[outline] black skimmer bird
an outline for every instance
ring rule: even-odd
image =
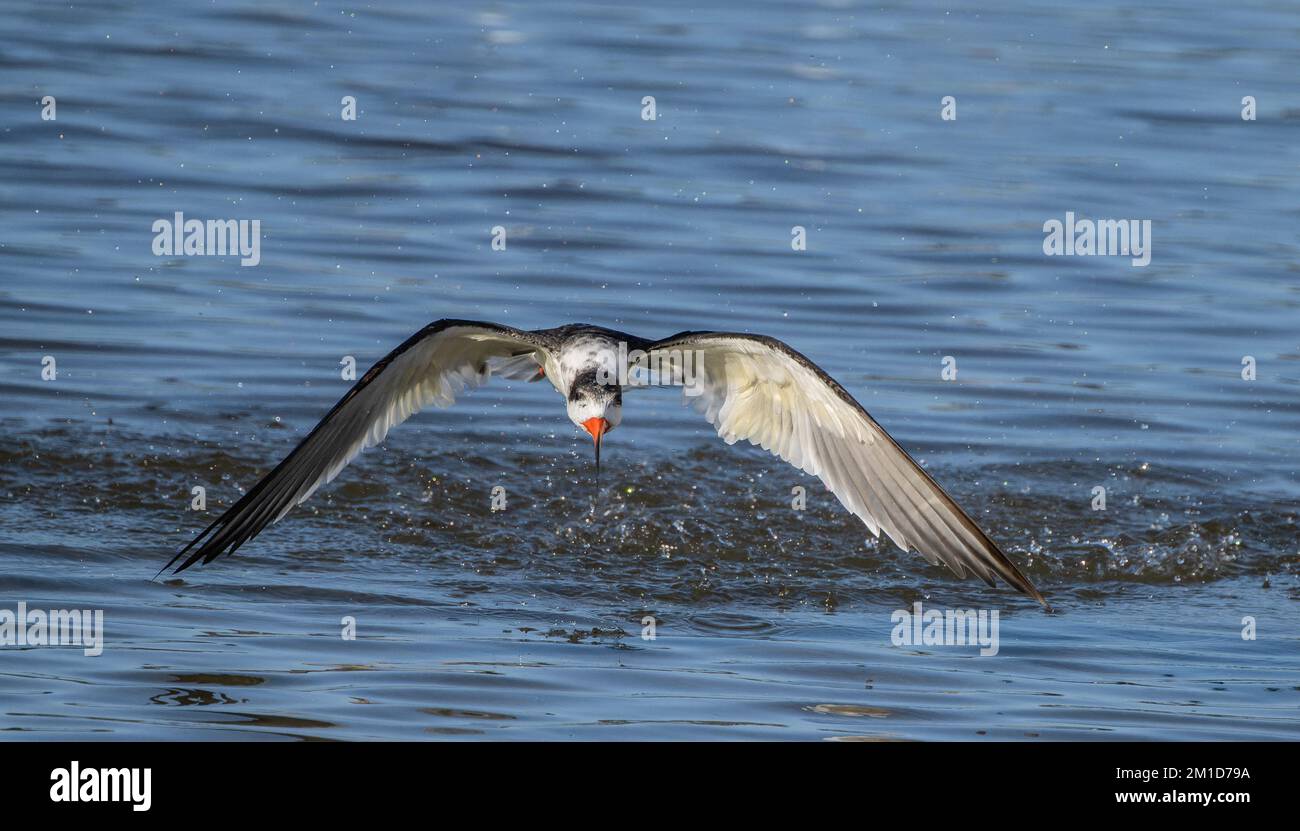
[[[165,565],[159,575],[184,557],[174,574],[237,549],[335,477],[362,449],[381,443],[390,429],[427,405],[449,407],[462,389],[478,386],[494,374],[517,380],[548,380],[565,399],[570,420],[593,437],[597,466],[602,438],[621,423],[623,390],[643,384],[681,383],[687,398],[729,445],[743,438],[816,477],[878,537],[882,531],[904,551],[914,549],[933,565],[942,562],[960,577],[972,572],[993,587],[996,577],[1046,606],[1043,596],[987,535],[842,386],[802,354],[770,336],[688,330],[656,342],[591,324],[527,331],[493,323],[445,319],[426,326],[369,369],[289,455]]]

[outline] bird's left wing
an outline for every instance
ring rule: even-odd
[[[685,383],[688,402],[704,415],[729,445],[743,439],[820,478],[846,508],[860,518],[877,537],[882,530],[903,550],[915,549],[932,564],[943,562],[961,578],[970,570],[992,586],[996,576],[1047,606],[1041,594],[980,528],[894,440],[845,389],[810,360],[775,338],[734,333],[684,332],[649,345],[645,361],[661,378],[669,373]]]
[[[224,553],[231,552],[309,497],[320,486],[330,481],[361,451],[382,442],[389,430],[429,404],[448,408],[462,389],[480,385],[489,377],[498,358],[514,369],[520,359],[536,354],[539,363],[545,363],[546,343],[536,334],[492,323],[443,319],[422,329],[370,368],[288,456],[160,570],[164,571],[188,552],[188,558],[176,569],[177,573],[201,560],[206,564]]]

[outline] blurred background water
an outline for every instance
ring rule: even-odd
[[[1300,205],[1300,10],[1290,3],[1020,3],[985,9],[928,2],[691,4],[214,2],[55,4],[6,0],[0,69],[0,607],[104,609],[107,646],[98,658],[71,648],[0,647],[0,729],[10,738],[368,738],[1159,739],[1300,737],[1300,502]],[[672,390],[637,393],[606,447],[602,484],[550,386],[497,383],[410,421],[295,512],[227,560],[152,584],[155,569],[280,459],[346,389],[338,363],[351,354],[361,369],[438,317],[480,318],[532,329],[583,320],[657,338],[688,327],[763,332],[785,340],[834,374],[982,523],[1058,607],[1050,616],[1005,587],[990,590],[878,543],[814,481],[752,446],[726,448]],[[932,607],[1000,609],[1001,651],[891,645],[890,613],[920,600]],[[1044,256],[1042,224],[1065,215],[1153,221],[1152,259]],[[179,210],[189,218],[261,220],[261,259],[153,256],[153,222]],[[192,487],[207,488],[207,513],[190,511]],[[793,486],[808,488],[808,510],[791,510]],[[807,229],[807,251],[791,250],[794,225]],[[342,97],[356,97],[356,121],[340,118]],[[357,640],[340,638],[342,617],[356,618]],[[943,357],[957,359],[957,380],[941,380]],[[506,251],[491,249],[493,226],[507,229]],[[57,99],[57,120],[40,118],[45,95]],[[956,98],[956,121],[939,118],[946,95]],[[641,639],[644,616],[657,618],[656,640]],[[1246,95],[1257,99],[1257,120],[1240,117]],[[1093,510],[1093,487],[1106,487],[1106,510]],[[508,509],[489,510],[499,484]]]

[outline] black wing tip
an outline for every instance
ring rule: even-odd
[[[1051,606],[1040,591],[1006,555],[994,546],[997,561],[1007,568],[998,570],[1000,577],[1011,587],[1036,601],[1048,612],[1054,611]]]
[[[969,571],[981,579],[989,588],[998,588],[995,576],[999,577],[1008,586],[1039,603],[1047,613],[1055,612],[1053,608],[1037,588],[1009,559],[1002,555],[1000,564],[1005,565],[1006,569],[985,572],[971,567]],[[949,568],[960,577],[964,579],[967,575],[956,569]],[[996,553],[1001,554],[1000,550]]]
[[[999,550],[1002,562],[1009,567],[1008,571],[1002,572],[1000,575],[1005,582],[1014,589],[1038,602],[1047,613],[1054,611],[1044,596],[1037,588],[1009,558]]]
[[[173,569],[172,575],[178,575],[201,560],[206,564],[210,562],[226,550],[228,542],[215,549],[212,544],[220,535],[220,530],[224,529],[229,511],[213,522],[178,552],[151,578],[150,582],[155,581],[189,552],[197,546],[196,550],[178,566]],[[209,536],[214,530],[218,530],[218,536]]]
[[[205,560],[205,551],[201,548],[172,570],[171,575],[177,575],[184,571],[193,565],[201,559],[206,563],[213,559],[213,556],[208,556]],[[169,569],[189,550],[190,546],[187,546],[175,555],[151,578],[150,582],[156,581]]]
[[[997,577],[1008,586],[1039,603],[1047,613],[1054,612],[1053,608],[1033,583],[1007,555],[985,534],[977,526],[973,526],[985,543],[984,552],[989,558],[979,567],[967,564],[966,568],[991,588],[997,588]],[[962,579],[967,576],[961,568],[948,567]]]
[[[1035,600],[1043,607],[1044,611],[1050,613],[1055,612],[1053,608],[1048,602],[1040,591],[1030,582],[1026,579],[1024,587],[1016,586],[1021,592]]]
[[[150,580],[150,582],[156,581],[170,568],[211,530],[210,527],[202,533],[187,545],[175,554],[168,562],[161,567],[158,571]],[[176,574],[183,570],[193,561],[193,557],[175,570],[171,573]]]

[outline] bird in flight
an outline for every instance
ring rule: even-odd
[[[961,578],[972,572],[993,587],[996,577],[1047,607],[1044,597],[1005,554],[840,384],[807,358],[777,339],[760,335],[690,330],[656,341],[592,325],[579,324],[529,331],[487,322],[443,319],[426,326],[370,368],[286,458],[167,563],[159,574],[183,559],[173,574],[234,551],[330,481],[365,448],[381,443],[390,430],[427,405],[448,408],[460,391],[480,385],[494,374],[514,380],[547,380],[565,398],[568,418],[594,440],[597,469],[603,437],[621,424],[623,390],[651,384],[681,385],[686,398],[730,445],[743,438],[816,477],[878,537],[882,531],[904,551],[915,550],[931,564],[943,563]]]

